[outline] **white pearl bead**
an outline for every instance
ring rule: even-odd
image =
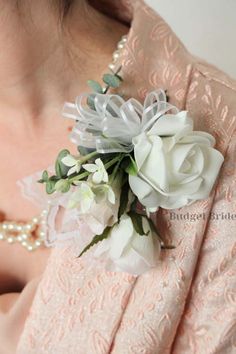
[[[25,233],[21,234],[21,236],[23,240],[27,240],[29,237],[29,235]]]
[[[21,235],[17,236],[17,241],[21,242],[23,239]]]
[[[14,242],[14,238],[12,237],[8,237],[7,240],[8,243],[13,243]]]
[[[39,234],[40,237],[43,238],[45,237],[45,232],[44,231],[40,231]]]
[[[4,240],[5,239],[5,235],[2,233],[0,233],[0,240]]]
[[[115,64],[111,63],[110,65],[109,63],[109,69],[113,71],[115,68]]]
[[[22,225],[16,225],[16,231],[20,231],[18,232],[22,231],[23,228]]]
[[[120,42],[117,47],[119,49],[123,49],[124,47],[124,43]]]
[[[42,211],[41,216],[45,216],[49,213],[48,212],[46,209]]]
[[[4,223],[2,226],[3,230],[7,230],[8,229],[8,225]]]
[[[21,244],[23,247],[27,247],[28,245],[29,244],[25,241],[21,242]]]
[[[28,245],[27,248],[28,252],[29,250],[30,252],[34,250],[34,247],[32,245]]]
[[[32,219],[32,223],[35,224],[39,223],[39,219],[36,217],[35,217]]]
[[[119,51],[115,51],[113,55],[113,59],[116,60],[118,59],[120,55]]]
[[[27,224],[26,224],[24,228],[26,229],[24,230],[31,231],[33,228],[35,226],[29,223]]]
[[[14,224],[8,224],[8,228],[7,226],[8,230],[14,230]]]
[[[35,243],[36,248],[37,247],[41,246],[42,242],[40,240],[36,240]]]

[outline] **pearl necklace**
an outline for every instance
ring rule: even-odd
[[[44,241],[46,236],[46,232],[44,230],[47,220],[48,210],[44,209],[38,217],[34,217],[30,222],[12,222],[6,221],[0,222],[0,240],[6,241],[10,244],[16,243],[20,243],[25,249],[31,252],[39,248],[40,247],[44,246]],[[127,41],[127,35],[123,36],[119,42],[118,41],[117,47],[112,56],[112,62],[108,66],[111,71],[115,70],[117,62],[120,56],[120,53]]]
[[[19,243],[25,248],[29,251],[33,251],[35,250],[44,244],[45,235],[45,231],[43,229],[45,225],[48,212],[47,210],[43,210],[39,217],[35,217],[29,222],[18,222],[20,223],[5,221],[0,223],[0,240],[4,240],[11,244],[15,243]]]

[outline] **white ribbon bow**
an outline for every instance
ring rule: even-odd
[[[71,141],[78,146],[96,150],[100,153],[131,152],[133,149],[132,139],[145,131],[149,131],[159,118],[171,110],[176,114],[180,111],[177,108],[167,102],[164,90],[157,90],[149,93],[146,97],[143,105],[135,99],[131,98],[126,101],[119,95],[97,94],[93,94],[95,110],[91,109],[86,103],[88,98],[92,94],[83,94],[77,97],[75,104],[71,103],[65,103],[63,110],[63,117],[70,118],[76,120],[76,124],[71,133]]]

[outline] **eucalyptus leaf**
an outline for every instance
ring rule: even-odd
[[[69,150],[65,149],[58,154],[55,164],[55,168],[56,176],[58,176],[60,178],[67,177],[68,167],[63,164],[61,160],[69,154],[70,154]]]
[[[63,193],[67,193],[70,189],[71,184],[70,183],[68,180],[62,180],[64,179],[57,181],[55,185],[55,190]]]
[[[49,176],[48,177],[48,172],[45,170],[44,170],[42,175],[42,179],[45,181],[47,181]]]
[[[101,94],[103,93],[103,89],[101,85],[97,81],[93,80],[88,80],[87,82],[89,87],[94,91],[98,93],[102,93]]]
[[[104,74],[103,79],[104,83],[105,83],[110,87],[115,88],[119,87],[121,82],[118,76],[117,75],[109,74]]]
[[[49,179],[46,183],[46,190],[47,194],[51,194],[55,192],[55,187],[56,181],[50,180]]]
[[[107,238],[108,238],[110,231],[113,228],[109,226],[107,227],[106,227],[101,235],[97,235],[95,236],[94,237],[90,243],[85,247],[78,257],[78,258],[80,257],[86,252],[93,246],[99,242]]]

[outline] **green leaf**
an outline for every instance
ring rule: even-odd
[[[101,235],[97,235],[95,236],[94,237],[90,243],[85,247],[78,257],[78,258],[80,257],[86,252],[93,246],[99,242],[107,238],[108,238],[110,231],[113,227],[108,227],[110,226],[106,227]]]
[[[130,160],[129,165],[125,168],[125,172],[126,172],[131,175],[133,176],[137,176],[138,172],[138,168],[136,163],[132,156],[130,154],[129,156]]]
[[[98,93],[102,93],[101,94],[103,93],[103,89],[101,85],[97,81],[93,80],[88,80],[87,82],[89,87],[94,91]]]
[[[50,180],[49,179],[46,183],[46,190],[47,194],[53,194],[51,193],[55,192],[55,185],[56,181]]]
[[[129,188],[129,184],[127,180],[124,185],[122,187],[120,197],[120,202],[118,214],[118,220],[124,214],[127,208],[128,202]]]
[[[117,75],[109,74],[104,74],[103,79],[104,83],[105,83],[110,87],[116,88],[119,87],[121,82],[118,76]]]
[[[47,181],[49,176],[48,177],[48,173],[45,169],[45,171],[43,171],[42,178],[44,181]]]
[[[55,190],[63,193],[67,193],[70,189],[71,184],[70,183],[68,180],[62,180],[64,179],[57,181],[55,185]]]
[[[69,150],[65,149],[58,154],[57,159],[55,163],[55,170],[56,174],[59,178],[63,178],[63,177],[67,176],[68,168],[68,167],[63,164],[61,160],[69,154],[70,154]]]
[[[133,225],[135,230],[138,234],[142,236],[147,235],[144,231],[143,226],[142,220],[142,216],[141,215],[136,213],[132,211],[131,210],[128,214],[132,220]]]

